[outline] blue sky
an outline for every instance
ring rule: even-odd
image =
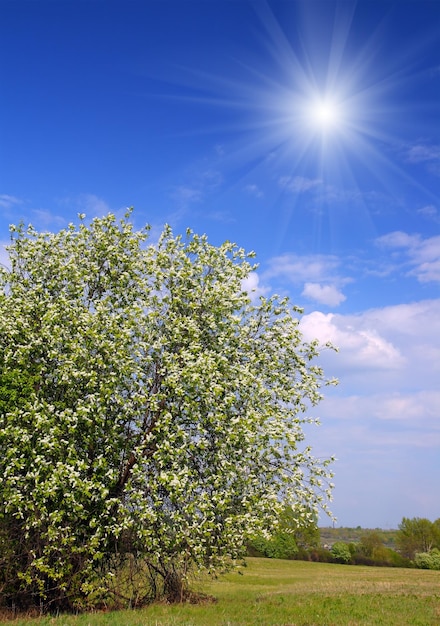
[[[340,353],[324,352],[321,360],[328,374],[341,380],[316,410],[323,427],[309,432],[309,441],[320,455],[337,455],[333,509],[339,525],[395,528],[403,516],[439,518],[438,485],[440,481],[440,65],[440,2],[420,0],[298,1],[195,0],[127,1],[115,0],[0,0],[0,242],[8,242],[8,225],[22,219],[40,229],[59,230],[83,211],[89,218],[133,206],[136,225],[151,224],[155,234],[167,222],[179,233],[190,227],[217,244],[227,239],[256,252],[260,267],[249,283],[257,295],[286,294],[305,310],[301,324],[305,337],[335,342]]]

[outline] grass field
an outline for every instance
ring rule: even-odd
[[[46,617],[32,620],[16,619],[12,621],[13,626],[355,626],[359,625],[390,626],[428,626],[440,624],[440,572],[411,569],[382,568],[261,559],[248,559],[248,567],[240,569],[242,575],[236,572],[225,575],[214,581],[195,583],[198,590],[215,596],[218,601],[210,604],[169,606],[158,604],[142,610],[89,614],[74,616]]]

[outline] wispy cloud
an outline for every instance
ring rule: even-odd
[[[382,397],[381,405],[377,404],[371,408],[372,415],[379,419],[383,420],[403,423],[408,422],[415,424],[421,421],[432,420],[432,426],[440,432],[440,423],[438,419],[438,410],[440,406],[440,391],[434,390],[424,390],[413,393],[397,392]]]
[[[223,176],[221,172],[216,169],[212,168],[208,168],[199,173],[198,177],[201,188],[206,192],[210,192],[215,191],[220,187],[223,182]]]
[[[426,164],[429,171],[434,174],[440,176],[440,145],[434,144],[429,144],[419,143],[409,147],[404,154],[406,162],[416,164],[421,163]]]
[[[362,189],[355,187],[342,187],[335,185],[325,183],[321,178],[309,178],[301,176],[281,176],[277,181],[280,188],[293,195],[298,195],[307,194],[309,210],[321,211],[324,203],[334,208],[341,207],[352,209],[356,207],[376,213],[387,212],[396,207],[400,207],[401,203],[397,197],[390,197],[390,195],[373,189]]]
[[[203,196],[202,192],[200,189],[182,185],[177,187],[172,194],[172,198],[177,202],[179,206],[185,208],[189,205],[200,202]]]
[[[60,226],[66,224],[66,219],[63,217],[52,212],[48,210],[37,209],[33,209],[31,212],[34,217],[33,223],[34,221],[37,225],[46,227],[52,224]]]
[[[377,420],[384,423],[391,422],[393,426],[399,424],[405,427],[411,425],[416,429],[418,424],[429,422],[431,428],[440,434],[440,423],[438,419],[438,410],[440,406],[440,391],[432,390],[422,390],[413,392],[407,391],[391,391],[383,393],[372,393],[368,395],[350,395],[343,398],[329,397],[326,401],[326,411],[332,413],[339,420],[358,422],[370,422]]]
[[[22,204],[23,202],[21,199],[15,196],[10,195],[6,194],[0,194],[0,209],[4,209],[8,211],[14,207]]]
[[[285,254],[271,259],[262,275],[265,282],[275,279],[284,280],[293,285],[302,287],[302,295],[306,298],[319,304],[330,306],[339,306],[346,298],[341,289],[345,285],[353,280],[341,273],[341,260],[333,255],[303,255]]]
[[[215,210],[213,211],[209,211],[208,213],[204,212],[203,215],[206,218],[213,221],[226,224],[230,224],[236,221],[229,211]]]
[[[440,160],[440,145],[416,144],[407,149],[406,154],[406,160],[411,163],[417,163],[429,161],[435,161]]]
[[[423,216],[436,222],[440,222],[440,215],[438,210],[436,206],[432,204],[429,204],[418,209],[417,213]]]
[[[440,444],[440,392],[437,384],[440,379],[440,299],[372,309],[356,315],[327,314],[317,311],[303,317],[299,326],[307,340],[317,338],[322,344],[330,340],[339,347],[339,353],[323,349],[319,359],[327,375],[339,377],[340,386],[324,390],[324,399],[318,408],[323,427],[313,434],[315,448],[326,453],[330,450],[339,460],[335,467],[335,480],[336,484],[334,513],[349,516],[353,506],[359,506],[366,501],[380,509],[384,521],[394,519],[396,524],[410,509],[430,517],[436,506],[435,498],[428,496],[435,490],[438,478],[432,470],[431,461]],[[382,480],[384,501],[379,503],[377,490],[369,487]],[[423,493],[429,497],[424,503],[417,500],[421,480],[425,486]],[[345,494],[338,511],[338,488]]]
[[[410,268],[406,275],[415,275],[420,283],[435,282],[440,282],[440,236],[436,236],[424,239],[418,234],[408,234],[402,231],[394,231],[378,238],[376,242],[379,247],[393,251],[403,259],[401,265],[395,264],[395,269]]]
[[[281,276],[296,284],[309,281],[320,282],[334,278],[337,274],[341,264],[340,259],[333,255],[305,255],[285,254],[273,258],[269,261],[265,276],[269,278]]]
[[[310,191],[314,189],[322,187],[323,183],[322,179],[313,179],[301,176],[283,176],[279,178],[278,182],[280,186],[288,191],[295,193],[302,193]]]
[[[189,208],[193,205],[202,202],[213,193],[219,189],[223,181],[223,176],[218,170],[211,168],[204,168],[188,176],[188,181],[175,187],[171,193],[171,197],[177,205],[178,210],[184,210]]]
[[[31,223],[35,226],[45,228],[52,224],[60,226],[66,223],[66,219],[55,212],[45,209],[40,209],[32,208],[29,203],[18,197],[6,194],[0,194],[0,209],[3,209],[3,214],[15,222],[22,220],[26,223]]]
[[[394,527],[409,510],[434,520],[438,478],[435,471],[435,451],[440,447],[440,393],[438,389],[440,344],[437,321],[440,311],[440,302],[417,303],[405,312],[394,306],[387,311],[379,309],[364,315],[381,319],[382,313],[403,324],[393,335],[391,326],[378,328],[377,332],[397,350],[404,359],[401,367],[387,369],[371,367],[366,368],[352,359],[353,354],[342,348],[338,354],[327,351],[322,352],[321,359],[325,371],[340,378],[339,388],[325,390],[325,398],[318,408],[323,427],[314,433],[314,445],[324,454],[330,451],[340,460],[335,466],[336,482],[334,513],[343,520],[353,508],[367,502],[371,509],[379,510],[383,518],[382,526],[394,521]],[[425,353],[426,337],[430,330],[422,327],[433,322],[432,339],[437,354]],[[415,324],[410,324],[410,332],[405,333],[404,323],[408,316],[415,318]],[[380,481],[383,489],[380,495],[374,486]],[[346,331],[352,325],[353,319],[346,319]],[[341,489],[342,500],[338,506],[338,489]],[[398,338],[399,330],[403,330],[402,336]]]
[[[56,199],[56,203],[62,208],[64,213],[71,214],[71,219],[76,218],[78,213],[84,213],[89,220],[96,217],[102,217],[113,211],[105,199],[95,194],[86,192],[77,195],[58,198]]]
[[[260,198],[264,196],[264,194],[262,190],[255,184],[249,184],[244,187],[244,191],[249,194],[257,198]]]
[[[88,217],[101,217],[109,213],[111,210],[108,204],[105,200],[98,196],[94,194],[88,193],[84,193],[79,195],[76,201],[79,212],[85,212]]]

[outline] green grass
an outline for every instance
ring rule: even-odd
[[[12,622],[14,626],[353,626],[361,625],[384,626],[427,626],[440,624],[440,572],[411,569],[382,568],[261,559],[249,559],[247,568],[225,575],[214,581],[199,581],[196,585],[199,591],[214,595],[219,601],[211,604],[170,606],[158,604],[139,611],[126,611],[42,618],[33,620],[17,619]]]

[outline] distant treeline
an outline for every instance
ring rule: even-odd
[[[256,537],[249,545],[248,553],[252,556],[265,556],[271,558],[282,558],[300,560],[341,563],[355,565],[368,565],[394,567],[415,567],[440,570],[440,519],[433,522],[425,518],[404,518],[397,529],[393,530],[353,528],[334,528],[330,527],[320,528],[312,523],[305,529],[295,528],[295,521],[287,509],[278,526],[270,537]]]
[[[322,545],[332,546],[335,542],[340,541],[348,543],[359,543],[365,534],[373,532],[378,534],[381,539],[382,544],[387,547],[394,549],[396,548],[396,538],[398,531],[397,529],[387,530],[379,528],[370,529],[358,526],[354,528],[348,527],[319,527],[320,539]]]

